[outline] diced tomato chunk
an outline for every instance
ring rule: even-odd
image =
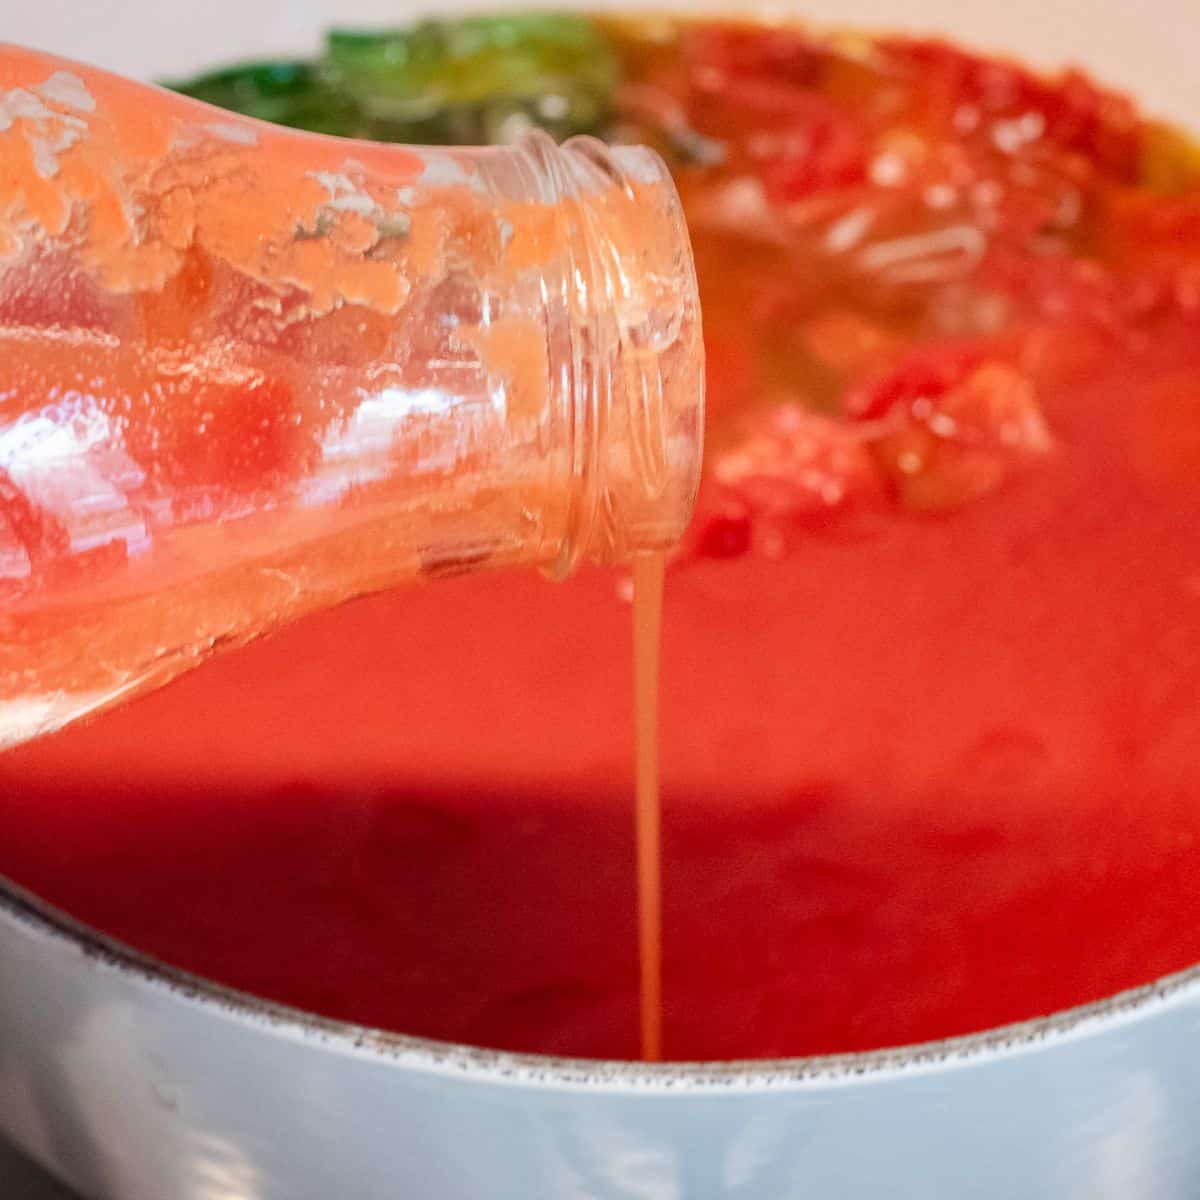
[[[927,424],[939,435],[977,446],[1002,450],[1012,457],[1034,457],[1047,453],[1054,443],[1038,403],[1033,384],[1021,371],[1004,362],[992,360],[983,363],[933,405]]]
[[[955,511],[998,487],[1004,480],[1006,471],[1003,459],[994,453],[969,449],[942,441],[926,429],[913,427],[881,440],[874,448],[876,460],[894,487],[897,501],[904,510],[917,513],[938,513]]]
[[[743,508],[736,511],[723,511],[698,518],[695,531],[690,542],[692,551],[701,558],[728,559],[742,556],[751,549],[752,525],[750,514]]]
[[[1054,443],[1029,377],[1008,363],[989,359],[967,372],[962,379],[935,395],[931,389],[910,400],[901,425],[874,443],[875,460],[891,483],[902,507],[919,512],[952,511],[998,488],[1019,466],[1050,453]]]
[[[919,400],[935,400],[967,378],[986,358],[989,349],[977,342],[926,346],[912,352],[897,366],[883,374],[866,379],[848,391],[845,401],[845,410],[849,416],[869,420],[881,418],[899,406],[908,406]]]
[[[1141,127],[1135,107],[1125,95],[1100,88],[1080,71],[1067,72],[1058,79],[1046,79],[1013,62],[983,58],[939,40],[886,39],[881,43],[892,61],[907,65],[911,74],[913,109],[921,124],[965,138],[976,133],[1006,153],[1022,155],[1028,146],[1044,144],[1080,155],[1115,179],[1136,179],[1141,162]]]
[[[865,441],[853,427],[789,404],[757,419],[749,435],[716,458],[712,468],[713,479],[732,497],[744,504],[750,515],[793,519],[825,516],[845,503],[878,493],[878,482]]]
[[[788,203],[814,191],[854,183],[865,178],[866,147],[863,132],[848,110],[830,101],[815,86],[829,51],[796,31],[761,31],[726,27],[698,32],[684,44],[689,84],[688,116],[698,133],[726,143],[729,166],[747,168],[762,181],[772,202]]]
[[[794,85],[814,83],[828,52],[819,42],[801,31],[784,29],[760,29],[718,24],[687,31],[682,47],[682,56],[693,80],[710,87],[732,81],[782,80]]]
[[[771,143],[772,150],[761,167],[761,177],[769,199],[780,204],[788,204],[814,192],[851,186],[862,182],[866,176],[866,155],[861,135],[851,122],[831,112],[785,127]]]

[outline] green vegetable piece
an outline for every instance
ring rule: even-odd
[[[326,53],[322,61],[268,61],[231,67],[167,86],[208,103],[279,124],[333,134],[415,144],[473,144],[508,141],[524,128],[539,126],[558,138],[603,131],[610,118],[619,60],[605,35],[589,19],[569,14],[532,13],[423,22],[409,28],[379,31],[335,30],[328,35]]]
[[[423,126],[428,141],[502,141],[523,125],[538,125],[558,136],[599,131],[608,119],[618,70],[616,55],[604,35],[586,18],[565,14],[515,14],[424,22],[407,29],[370,32],[335,29],[327,39],[325,78],[354,98],[374,128],[389,133]]]
[[[314,64],[302,61],[267,61],[233,66],[184,81],[165,84],[173,90],[235,112],[282,125],[345,136],[363,136],[366,128],[364,117],[352,99],[329,85]]]

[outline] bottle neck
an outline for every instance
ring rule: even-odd
[[[681,206],[664,164],[654,153],[639,147],[609,148],[592,138],[577,138],[560,148],[541,135],[528,139],[521,149],[539,162],[556,185],[558,215],[563,229],[563,252],[551,273],[557,310],[549,323],[561,323],[567,336],[553,339],[559,354],[549,375],[561,389],[550,399],[559,405],[572,436],[572,515],[554,570],[567,573],[581,557],[598,562],[623,561],[636,552],[669,547],[679,539],[691,515],[700,473],[703,427],[703,358],[696,279]]]
[[[545,204],[553,215],[555,252],[542,260],[538,274],[547,349],[547,412],[564,469],[562,485],[569,502],[558,545],[543,566],[552,576],[566,575],[583,559],[599,563],[625,561],[637,552],[670,547],[680,538],[692,514],[702,460],[704,373],[698,293],[687,230],[678,196],[662,159],[644,147],[608,147],[593,138],[575,138],[560,147],[539,132],[495,153],[497,159],[484,173],[493,187]]]

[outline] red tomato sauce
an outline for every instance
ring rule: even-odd
[[[691,222],[705,308],[711,426],[705,484],[692,534],[667,568],[662,681],[664,1052],[667,1058],[750,1057],[862,1049],[960,1034],[1099,998],[1200,961],[1200,705],[1200,168],[1188,143],[1075,72],[1053,81],[936,43],[819,39],[801,32],[696,24],[653,41],[640,25],[613,25],[624,69],[617,110],[626,130],[670,154]],[[334,1017],[418,1034],[523,1050],[635,1057],[638,1039],[627,586],[591,572],[560,587],[517,576],[467,578],[357,602],[208,665],[159,694],[0,759],[0,870],[67,911],[169,962],[235,987]]]

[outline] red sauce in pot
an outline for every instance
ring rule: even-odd
[[[694,24],[653,41],[640,25],[614,28],[624,63],[623,120],[673,154],[700,270],[710,365],[710,456],[690,542],[668,565],[661,687],[664,1057],[721,1058],[859,1049],[957,1034],[1098,998],[1199,960],[1200,707],[1200,172],[1188,145],[1076,73],[1053,81],[936,43],[820,40],[802,32]],[[189,970],[323,1014],[409,1032],[526,1050],[633,1057],[639,1037],[633,826],[629,814],[628,597],[611,576],[587,573],[558,589],[523,576],[465,579],[354,603],[207,666],[161,693],[0,760],[0,871],[102,929]]]

